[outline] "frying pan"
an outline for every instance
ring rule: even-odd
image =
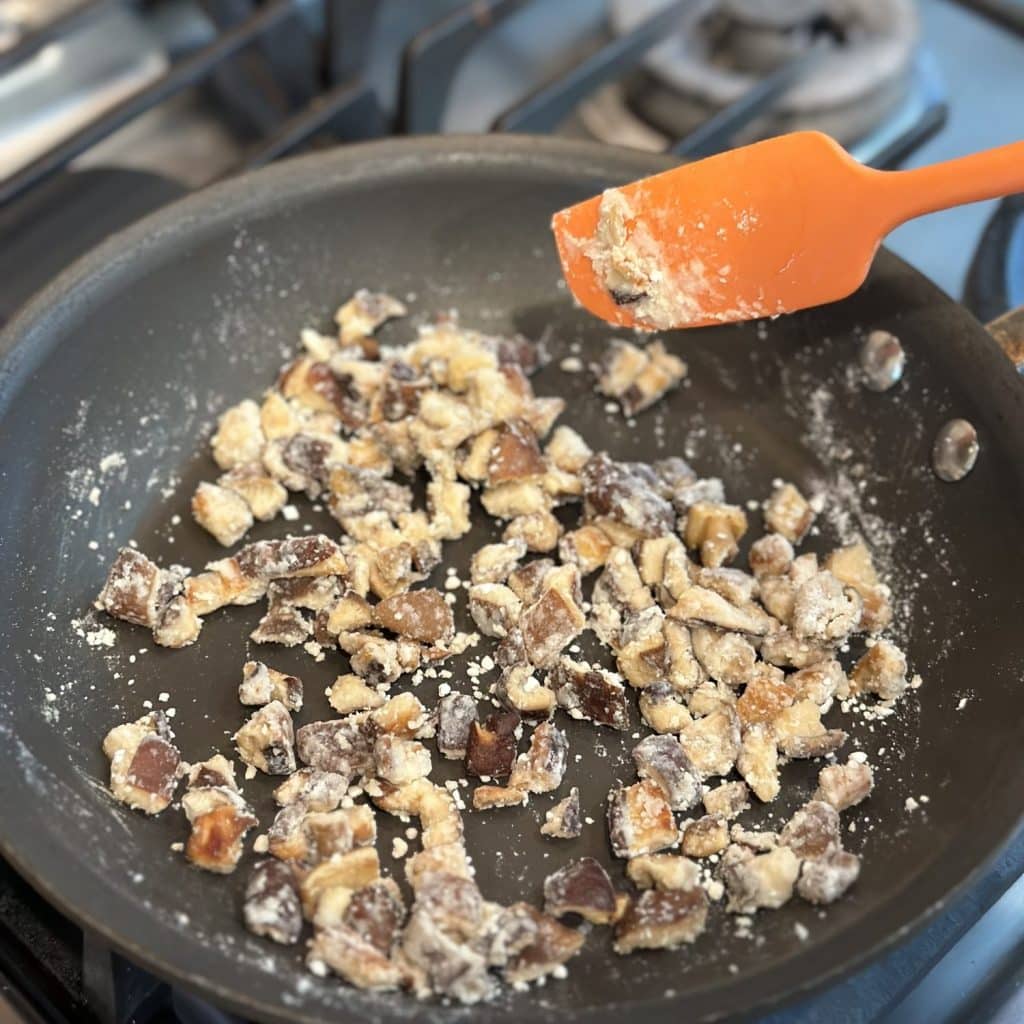
[[[911,268],[883,250],[866,285],[846,302],[770,322],[670,335],[666,341],[690,363],[689,383],[633,422],[608,413],[584,374],[563,373],[558,362],[573,350],[585,359],[601,352],[610,332],[573,307],[561,286],[547,226],[551,212],[602,189],[665,168],[662,158],[574,142],[516,137],[445,138],[373,143],[284,163],[177,202],[103,244],[37,297],[3,335],[0,377],[0,739],[0,850],[48,900],[145,967],[252,1018],[265,1021],[424,1020],[698,1020],[744,1015],[802,994],[874,958],[943,906],[1017,830],[1024,786],[1020,573],[1024,538],[1024,390],[1004,354],[971,316]],[[84,618],[116,547],[132,539],[154,557],[198,567],[221,552],[187,517],[193,484],[215,471],[201,440],[223,408],[266,387],[305,324],[326,328],[337,303],[361,285],[407,296],[416,316],[455,307],[470,326],[548,336],[555,359],[535,380],[536,391],[568,398],[565,420],[620,459],[685,453],[701,473],[721,475],[732,500],[761,499],[780,476],[828,499],[808,548],[822,553],[859,530],[878,552],[897,597],[897,628],[923,684],[886,720],[852,719],[849,749],[865,750],[879,771],[876,794],[848,817],[847,847],[865,855],[863,874],[850,896],[823,914],[799,901],[759,917],[751,940],[716,906],[706,935],[684,950],[618,958],[605,930],[593,930],[566,980],[470,1009],[422,1005],[402,995],[368,995],[304,973],[301,948],[281,949],[247,934],[237,923],[246,866],[225,880],[190,869],[169,847],[186,836],[179,811],[146,821],[109,800],[100,739],[113,724],[142,715],[149,703],[176,709],[174,723],[186,759],[224,750],[243,715],[235,690],[259,608],[231,608],[209,618],[200,643],[182,651],[155,650],[146,632],[115,622],[116,647],[91,646],[97,624]],[[541,839],[537,826],[554,794],[525,807],[464,816],[482,891],[491,898],[539,900],[542,877],[572,856],[596,855],[626,884],[607,851],[603,798],[615,780],[632,781],[631,738],[569,721],[571,777],[594,824],[571,845]],[[865,330],[896,332],[909,354],[905,381],[886,395],[865,391],[850,368]],[[974,471],[958,485],[941,484],[927,467],[934,431],[954,414],[976,424],[983,452]],[[322,689],[344,667],[337,654],[318,665],[300,651],[259,647],[256,655],[304,678],[309,697],[300,722],[329,716]],[[775,824],[810,795],[818,764],[787,765]],[[445,550],[458,568],[495,530],[482,517],[471,535]],[[267,825],[271,809],[269,779],[244,784]],[[402,825],[380,816],[385,867],[402,874],[387,854]],[[384,330],[388,342],[409,338],[411,326],[398,322]],[[325,515],[303,505],[303,521],[330,531]],[[280,522],[253,536],[280,536],[299,525]]]

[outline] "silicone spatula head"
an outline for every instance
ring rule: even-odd
[[[552,225],[566,281],[581,306],[612,324],[651,330],[696,326],[771,316],[840,299],[857,288],[866,275],[882,236],[892,225],[892,205],[877,182],[888,175],[862,167],[828,136],[801,131],[707,158],[616,189],[554,214]]]

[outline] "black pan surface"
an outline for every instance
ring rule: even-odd
[[[152,970],[261,1021],[593,1019],[697,1020],[744,1014],[794,996],[872,958],[940,908],[1017,828],[1024,791],[1021,596],[1024,388],[979,323],[916,272],[883,251],[867,284],[847,302],[772,322],[670,335],[667,343],[690,362],[690,381],[658,408],[629,423],[607,412],[585,375],[561,372],[557,363],[577,346],[583,359],[599,354],[610,332],[573,307],[561,285],[547,224],[553,210],[664,166],[658,158],[558,140],[491,137],[428,139],[358,146],[282,164],[178,202],[100,247],[34,300],[0,340],[0,746],[8,762],[0,777],[0,849],[48,899]],[[876,794],[853,815],[847,846],[866,855],[863,875],[851,896],[822,915],[800,902],[760,917],[746,938],[719,909],[692,949],[620,959],[596,929],[565,980],[469,1010],[418,1004],[402,996],[368,996],[304,973],[300,950],[283,950],[244,933],[237,921],[245,867],[227,880],[189,869],[169,846],[186,835],[179,811],[146,821],[109,801],[100,738],[114,723],[143,714],[148,702],[176,709],[175,727],[186,759],[229,750],[229,735],[243,718],[235,689],[258,608],[234,608],[210,617],[198,646],[178,652],[155,649],[145,632],[113,622],[116,647],[90,646],[86,614],[116,547],[134,538],[149,554],[198,567],[221,550],[187,518],[193,484],[214,472],[202,441],[219,410],[264,388],[306,324],[326,327],[337,303],[361,285],[407,295],[417,316],[456,307],[466,323],[495,331],[552,332],[555,361],[535,381],[536,390],[569,398],[565,420],[617,457],[686,453],[701,473],[722,475],[732,500],[762,499],[777,475],[827,495],[811,549],[823,551],[859,529],[878,551],[899,600],[899,638],[924,682],[893,718],[847,725],[879,770]],[[569,722],[571,749],[583,757],[571,773],[595,824],[572,846],[545,842],[536,831],[551,795],[522,808],[465,817],[484,895],[538,900],[543,876],[565,859],[589,853],[610,864],[603,823],[603,797],[615,779],[631,781],[630,739]],[[927,467],[933,433],[951,415],[966,416],[978,427],[983,452],[972,475],[954,487],[937,482]],[[851,369],[864,330],[894,330],[909,351],[906,381],[885,396],[865,391]],[[262,648],[258,656],[304,676],[309,696],[302,722],[328,716],[322,689],[343,667],[338,655],[318,665],[301,652]],[[817,765],[787,766],[780,819],[810,794]],[[448,552],[459,568],[491,529],[482,525]],[[269,821],[271,788],[260,778],[244,787]],[[394,828],[382,815],[380,848],[386,867]],[[332,521],[303,506],[303,520],[329,530]],[[411,328],[396,322],[384,338],[402,341]],[[278,522],[254,536],[282,535],[290,524]]]

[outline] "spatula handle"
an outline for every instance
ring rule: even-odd
[[[923,214],[967,203],[1000,197],[1024,191],[1024,141],[983,151],[956,159],[919,168],[894,172],[875,172],[872,183],[881,198],[887,231],[905,221]]]

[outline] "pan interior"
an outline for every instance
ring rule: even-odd
[[[532,142],[527,146],[384,147],[329,162],[304,161],[216,193],[108,246],[19,322],[8,340],[21,341],[0,378],[0,569],[0,736],[15,762],[0,780],[4,850],[52,897],[144,961],[261,1018],[327,1020],[347,1011],[385,1019],[610,1017],[639,1002],[700,1017],[773,1001],[882,944],[939,901],[994,849],[1016,822],[1024,770],[1020,757],[1020,598],[1022,412],[1012,373],[969,316],[898,260],[883,252],[866,287],[845,303],[772,322],[666,335],[666,344],[690,364],[687,384],[634,421],[606,411],[587,374],[562,371],[564,356],[597,359],[612,333],[573,307],[562,286],[546,223],[554,210],[651,169],[633,156]],[[146,821],[109,801],[100,741],[107,729],[154,706],[168,707],[186,760],[230,751],[230,735],[245,717],[235,695],[242,662],[252,655],[303,677],[308,697],[299,723],[330,716],[323,690],[345,666],[336,654],[317,664],[301,651],[251,647],[246,641],[260,608],[232,608],[209,617],[199,644],[183,651],[156,650],[146,632],[88,615],[114,551],[130,540],[157,559],[198,567],[222,552],[188,517],[194,483],[216,473],[204,442],[220,410],[267,387],[306,325],[327,329],[337,303],[363,285],[407,298],[415,319],[456,308],[465,324],[493,332],[549,333],[554,360],[533,382],[538,393],[566,397],[565,421],[614,456],[633,460],[684,454],[701,474],[722,477],[731,501],[762,500],[778,476],[825,497],[825,508],[805,549],[821,552],[863,533],[889,576],[898,610],[895,634],[923,682],[889,719],[829,715],[876,766],[878,788],[867,804],[845,815],[848,848],[865,855],[863,874],[852,895],[824,914],[800,902],[760,916],[748,933],[716,907],[705,936],[683,951],[617,958],[604,931],[595,928],[565,980],[470,1011],[423,1006],[399,996],[366,996],[304,972],[301,948],[283,950],[244,933],[237,918],[247,864],[227,880],[189,869],[169,847],[186,836],[179,811]],[[602,819],[610,785],[632,781],[631,737],[565,721],[573,754],[565,785],[579,784],[590,827],[572,844],[543,840],[537,826],[558,795],[533,798],[528,807],[465,815],[468,841],[486,897],[539,901],[543,876],[570,858],[591,854],[612,867]],[[983,451],[974,472],[958,486],[939,483],[927,468],[933,432],[950,416],[965,416],[977,426]],[[882,396],[862,388],[854,366],[862,335],[877,326],[897,333],[909,355],[904,383]],[[787,765],[775,824],[810,795],[819,764]],[[466,578],[470,553],[498,531],[482,515],[470,537],[446,547],[446,563]],[[297,497],[302,522],[262,525],[250,538],[278,536],[306,524],[331,532],[332,520]],[[271,787],[262,777],[243,786],[269,825]],[[379,815],[381,859],[391,872],[391,838],[406,828]],[[412,337],[408,321],[385,328],[387,342]],[[426,680],[415,692],[430,705],[440,680]],[[465,662],[454,662],[450,686],[465,689]],[[760,533],[760,512],[751,509],[752,535]]]

